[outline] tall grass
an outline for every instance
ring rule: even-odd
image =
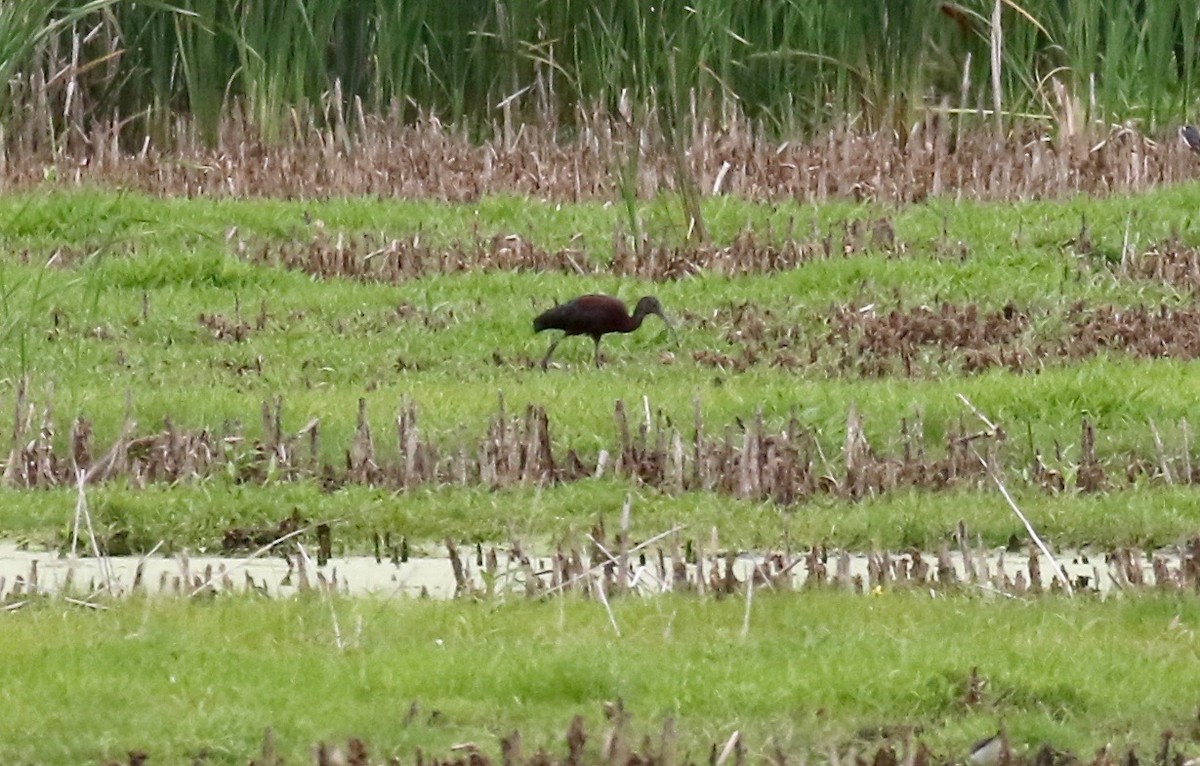
[[[12,79],[23,74],[28,75],[41,64],[45,66],[44,60],[48,48],[54,49],[60,41],[71,39],[68,31],[73,24],[90,17],[103,15],[114,4],[114,0],[4,0],[0,5],[0,83],[11,84]],[[0,90],[0,118],[11,114],[10,98]],[[62,57],[73,65],[79,65],[68,44]],[[53,82],[47,85],[47,78],[42,78],[41,85],[51,87]]]
[[[905,0],[775,0],[690,3],[685,0],[621,0],[600,4],[578,0],[404,0],[388,3],[377,0],[179,0],[173,3],[116,3],[97,0],[11,1],[0,4],[0,74],[29,86],[36,73],[63,73],[86,92],[90,115],[137,115],[148,130],[180,112],[189,113],[211,134],[224,110],[237,103],[267,136],[275,134],[296,109],[343,120],[360,110],[410,119],[424,113],[487,130],[505,114],[568,121],[582,108],[615,108],[623,95],[649,107],[685,103],[709,119],[732,107],[780,131],[812,130],[833,122],[861,124],[865,129],[905,127],[924,110],[947,104],[970,110],[991,106],[994,92],[1004,93],[1004,113],[1057,116],[1069,99],[1095,120],[1143,120],[1152,125],[1184,117],[1194,107],[1200,10],[1192,0],[1128,3],[1087,0],[1003,0],[1000,47],[991,43],[994,0],[912,3]],[[993,54],[999,54],[999,89],[990,81]],[[104,60],[107,66],[88,71],[87,63]]]

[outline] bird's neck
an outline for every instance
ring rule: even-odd
[[[628,323],[628,328],[627,332],[632,332],[638,329],[649,312],[638,308],[631,317]]]

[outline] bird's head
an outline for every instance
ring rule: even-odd
[[[634,315],[634,319],[640,323],[641,319],[648,315],[653,314],[658,316],[666,326],[672,337],[677,340],[677,335],[674,326],[665,314],[660,303],[656,297],[650,296],[644,296],[638,302],[635,308]]]
[[[644,317],[651,314],[657,315],[670,327],[670,323],[666,316],[658,299],[652,296],[644,296],[638,302],[635,308],[634,317]]]

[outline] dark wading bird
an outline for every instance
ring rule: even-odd
[[[1190,149],[1196,152],[1200,152],[1200,131],[1195,126],[1189,125],[1184,125],[1179,130],[1179,134],[1183,143]]]
[[[563,338],[578,335],[589,335],[595,342],[595,366],[601,367],[599,347],[602,336],[609,333],[629,333],[638,329],[647,315],[652,314],[658,315],[673,333],[673,329],[658,300],[650,296],[642,297],[638,302],[632,316],[628,314],[626,307],[619,299],[604,295],[594,294],[581,296],[552,308],[537,316],[533,321],[534,333],[552,329],[563,330],[565,334],[552,342],[542,362],[543,369],[547,368],[554,350]]]

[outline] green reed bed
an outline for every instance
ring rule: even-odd
[[[1193,105],[1198,73],[1194,45],[1200,21],[1185,0],[1131,6],[1094,0],[899,4],[885,0],[849,4],[777,0],[751,5],[728,1],[696,7],[677,0],[655,3],[476,3],[452,8],[427,0],[394,3],[301,1],[277,5],[199,0],[171,4],[65,0],[48,4],[24,0],[5,5],[0,44],[0,71],[16,83],[9,119],[29,110],[68,124],[115,112],[136,119],[131,132],[160,136],[175,114],[190,113],[210,136],[234,102],[244,103],[247,119],[267,136],[280,134],[295,109],[341,127],[365,113],[393,113],[401,120],[425,111],[480,128],[534,114],[570,125],[581,107],[620,111],[623,103],[652,105],[666,125],[718,115],[733,104],[752,119],[789,131],[854,120],[875,127],[903,127],[924,107],[985,108],[1061,121],[1145,119],[1153,123],[1182,119]],[[66,67],[77,96],[66,100],[52,78]]]

